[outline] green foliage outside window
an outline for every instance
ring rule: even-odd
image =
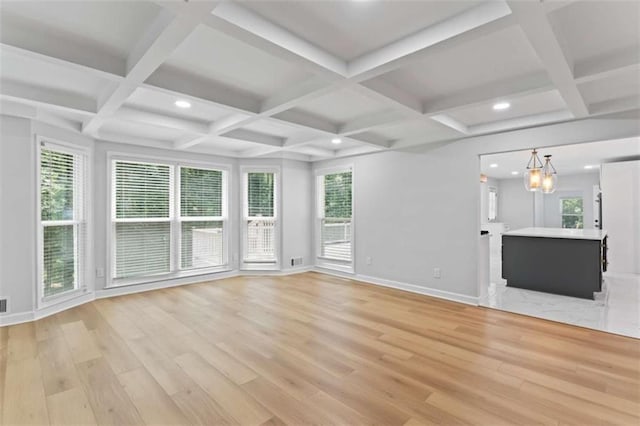
[[[256,172],[248,173],[248,217],[274,217],[274,173]]]
[[[324,188],[325,218],[352,218],[352,172],[343,172],[341,173],[329,174],[324,176]]]
[[[574,197],[572,198],[567,198],[561,199],[562,221],[562,228],[584,229],[583,216],[583,197]]]
[[[223,184],[222,171],[190,168],[184,167],[180,169],[181,177],[180,188],[181,194],[181,215],[192,217],[218,217],[222,216],[222,188]]]
[[[74,155],[42,148],[41,152],[40,167],[41,219],[43,224],[42,235],[42,281],[44,296],[49,296],[73,289],[75,285],[75,245],[74,224],[52,225],[46,223],[52,221],[70,221],[74,219],[75,161]]]

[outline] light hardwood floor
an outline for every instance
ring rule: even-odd
[[[99,300],[32,323],[0,328],[1,424],[272,424],[383,424],[387,425],[449,424],[640,424],[640,340],[449,302],[314,273],[282,277],[254,277],[236,278]]]

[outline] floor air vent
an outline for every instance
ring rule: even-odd
[[[7,311],[7,300],[6,298],[4,299],[0,299],[0,313],[6,313]]]

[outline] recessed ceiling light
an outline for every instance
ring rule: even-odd
[[[592,169],[595,167],[592,165],[586,165],[585,164],[584,169]]]
[[[175,102],[175,106],[179,107],[180,108],[189,108],[191,107],[191,103],[185,100],[178,100],[176,101]]]
[[[520,172],[516,171],[512,171],[511,173],[512,175],[516,175]]]
[[[493,168],[497,168],[498,166],[499,165],[495,163],[493,163],[488,167]]]
[[[342,142],[343,141],[339,138],[333,138],[331,141],[332,143],[338,145],[336,144],[341,144]]]
[[[493,109],[498,111],[499,110],[504,110],[509,108],[510,107],[510,103],[508,102],[498,102],[493,105]]]

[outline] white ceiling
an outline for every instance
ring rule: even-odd
[[[377,0],[225,1],[4,1],[0,2],[0,96],[3,114],[26,114],[20,103],[36,107],[38,119],[64,122],[95,139],[241,157],[279,156],[315,160],[447,141],[640,108],[640,1],[430,1]],[[493,111],[494,102],[510,102],[509,110]],[[178,109],[175,100],[188,100],[192,108]],[[330,142],[337,137],[343,142],[339,146]]]
[[[538,149],[538,154],[541,160],[544,161],[544,155],[552,155],[552,163],[556,169],[559,177],[570,174],[598,172],[601,164],[618,160],[634,158],[640,159],[640,137],[623,139],[562,146]],[[501,179],[508,178],[522,178],[522,173],[526,168],[528,162],[531,157],[531,150],[485,155],[481,157],[481,173],[485,174],[490,177]],[[493,163],[496,167],[490,167]],[[585,165],[591,167],[585,169]],[[512,172],[518,172],[515,176]]]

